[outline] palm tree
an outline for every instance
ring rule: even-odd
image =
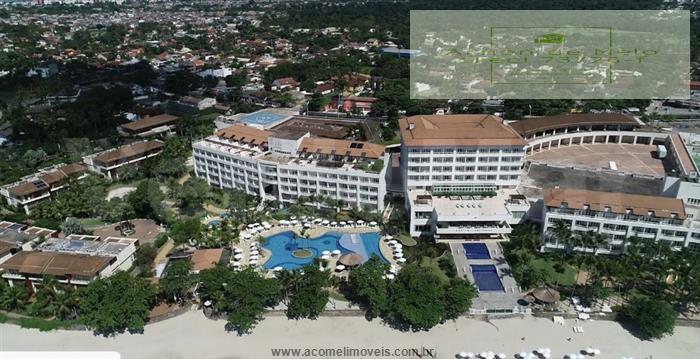
[[[301,280],[302,275],[300,270],[284,270],[277,273],[277,278],[281,288],[281,295],[283,303],[288,304],[289,298],[287,294],[295,290],[298,286]]]
[[[2,298],[2,307],[4,310],[13,311],[24,309],[29,298],[29,294],[27,289],[23,286],[19,285],[14,285],[5,291]]]
[[[571,247],[574,236],[569,225],[563,220],[557,220],[552,228],[552,233],[557,240],[557,244],[561,243],[566,249],[567,253],[571,251]]]
[[[607,235],[600,233],[593,233],[591,237],[591,244],[593,248],[593,254],[596,255],[601,246],[605,245],[608,241],[609,239]]]
[[[61,320],[68,320],[73,319],[77,317],[77,313],[80,302],[79,297],[76,290],[71,287],[68,287],[56,297],[54,298],[53,311],[53,315],[57,318]]]

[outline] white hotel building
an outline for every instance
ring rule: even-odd
[[[217,131],[214,135],[193,144],[193,155],[196,175],[214,186],[243,190],[249,194],[278,201],[282,204],[293,203],[297,198],[318,195],[344,201],[346,205],[373,211],[383,210],[386,191],[386,175],[389,157],[383,146],[371,143],[311,137],[308,132],[268,131],[238,124]]]
[[[410,235],[415,236],[427,235],[434,236],[436,241],[461,241],[506,240],[511,230],[510,225],[518,223],[526,217],[529,207],[527,200],[514,191],[519,183],[524,148],[526,143],[521,136],[499,118],[491,115],[422,115],[400,119],[400,128],[402,137],[401,156],[401,171],[407,206],[410,217]]]
[[[675,249],[689,248],[695,250],[700,250],[700,226],[688,217],[682,199],[675,198],[573,189],[544,189],[543,224],[543,251],[564,249],[564,244],[560,243],[551,230],[558,221],[563,221],[577,234],[588,232],[600,233],[608,236],[608,242],[598,249],[598,253],[617,254],[623,253],[629,237],[633,236],[667,242]],[[575,246],[574,250],[585,250]]]

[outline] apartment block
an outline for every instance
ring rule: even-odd
[[[58,282],[78,286],[87,285],[98,278],[108,277],[120,270],[127,270],[133,265],[134,255],[138,247],[138,240],[131,238],[108,237],[103,239],[95,236],[69,236],[65,238],[49,238],[31,250],[21,250],[0,265],[2,276],[11,285],[28,285],[33,289],[43,281],[44,276],[48,275],[56,278]]]
[[[216,187],[238,189],[250,194],[287,204],[294,202],[300,197],[319,195],[343,201],[347,205],[373,211],[384,209],[384,196],[386,192],[386,175],[389,157],[383,146],[371,143],[314,137],[304,130],[263,130],[249,126],[237,124],[218,131],[214,135],[193,144],[193,152],[196,175]]]
[[[31,208],[41,202],[48,200],[60,190],[67,187],[71,179],[75,180],[79,180],[86,177],[87,167],[81,164],[76,163],[66,165],[62,164],[42,169],[36,173],[25,177],[13,183],[0,187],[0,196],[4,197],[7,204],[22,209],[25,213],[30,214]]]
[[[97,173],[110,179],[118,177],[118,169],[126,166],[137,165],[146,159],[159,155],[164,146],[163,142],[154,140],[137,142],[84,157],[83,161],[87,166],[90,171]]]
[[[558,221],[563,221],[576,233],[591,232],[605,234],[608,238],[607,243],[597,249],[598,253],[615,254],[623,253],[629,237],[633,236],[667,242],[675,249],[679,250],[683,248],[700,249],[700,227],[688,217],[682,199],[665,197],[571,189],[550,188],[544,190],[543,223],[543,251],[565,249],[565,244],[559,242],[552,229]],[[578,247],[574,250],[586,250]]]

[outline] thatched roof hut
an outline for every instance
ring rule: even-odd
[[[339,263],[344,265],[347,266],[355,266],[359,265],[363,263],[363,257],[355,252],[351,252],[340,257],[338,261]]]
[[[559,292],[551,288],[547,287],[540,287],[531,290],[525,294],[523,298],[529,303],[533,303],[537,302],[547,304],[553,304],[559,302],[561,297]]]

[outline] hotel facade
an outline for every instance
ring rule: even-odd
[[[700,227],[686,215],[683,199],[675,198],[573,189],[557,189],[544,189],[543,224],[543,251],[560,250],[565,249],[565,245],[558,240],[552,229],[559,221],[563,221],[577,236],[587,232],[599,233],[608,237],[608,241],[597,249],[597,253],[610,254],[623,254],[630,237],[634,236],[668,243],[672,248],[679,250],[686,248],[700,251]],[[573,250],[587,250],[579,246],[573,246]]]
[[[389,157],[383,146],[371,143],[312,137],[308,132],[300,131],[296,132],[288,131],[274,132],[238,124],[217,131],[214,135],[193,144],[194,167],[197,176],[204,179],[212,186],[242,190],[249,194],[286,204],[294,203],[299,197],[322,196],[342,201],[347,205],[373,211],[384,210],[384,197],[386,193],[386,175]]]
[[[526,217],[529,207],[528,201],[514,190],[519,185],[525,140],[499,118],[491,115],[422,115],[400,119],[401,139],[401,161],[400,165],[407,210],[410,215],[410,236],[434,236],[437,241],[461,241],[506,240],[511,230],[510,225],[518,223]]]

